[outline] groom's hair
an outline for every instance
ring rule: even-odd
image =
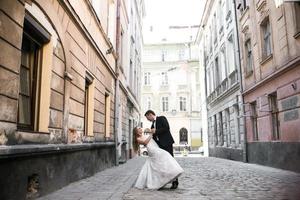
[[[146,111],[146,112],[144,116],[148,116],[146,115],[151,114],[155,115],[154,111],[150,110]]]

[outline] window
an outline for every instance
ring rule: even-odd
[[[212,34],[212,29],[210,25],[209,30],[209,49],[210,47],[209,52],[212,53],[213,42],[212,41],[213,35],[212,37],[213,32]]]
[[[137,74],[136,65],[134,71],[133,85],[133,89],[135,96],[137,93],[138,86],[137,83],[138,85],[137,78]],[[136,63],[137,65],[137,62]]]
[[[168,101],[168,97],[162,97],[162,110],[163,112],[167,112],[169,110]]]
[[[235,133],[235,137],[236,145],[239,145],[240,143],[240,122],[239,118],[240,120],[239,115],[239,106],[240,105],[236,104],[233,106],[234,110],[234,123]]]
[[[180,49],[179,52],[179,60],[184,60],[185,56],[185,50],[184,49]]]
[[[188,132],[186,128],[181,128],[179,132],[180,136],[180,142],[179,140],[180,144],[188,144]]]
[[[230,146],[231,142],[231,129],[230,125],[231,127],[230,122],[230,113],[229,108],[226,108],[225,111],[225,115],[226,121],[225,126],[226,124],[226,140],[227,146]]]
[[[262,55],[263,59],[266,59],[268,57],[272,54],[271,39],[271,31],[269,19],[268,17],[267,19],[265,19],[261,25],[262,35]]]
[[[47,30],[44,29],[31,15],[26,12],[25,14],[22,45],[21,50],[21,55],[20,78],[19,82],[20,86],[19,94],[18,107],[18,112],[17,127],[22,130],[39,131],[48,132],[48,128],[49,124],[46,119],[49,119],[49,108],[50,104],[47,98],[48,108],[45,98],[41,98],[41,93],[46,95],[50,93],[50,87],[45,87],[43,92],[40,86],[49,79],[50,82],[50,78],[46,76],[50,74],[51,70],[49,66],[43,65],[42,61],[46,57],[51,58],[53,50],[48,45],[51,37]],[[41,80],[41,76],[42,72],[45,76],[45,81]],[[49,48],[43,50],[44,46],[48,46]],[[46,109],[41,107],[41,105],[46,106]],[[44,124],[42,124],[41,119],[43,119]]]
[[[163,72],[161,73],[162,83],[161,81],[162,85],[168,85],[168,76],[167,72]]]
[[[162,62],[166,61],[167,50],[166,52],[166,50],[162,50],[161,55],[161,61],[164,61]]]
[[[179,100],[180,107],[180,111],[186,111],[186,97],[180,97]]]
[[[211,63],[210,70],[210,90],[212,93],[215,87],[215,83],[214,85],[215,82],[214,79],[215,77],[214,76],[213,63]]]
[[[246,10],[248,6],[248,0],[241,0],[237,7],[237,8],[242,12]]]
[[[250,104],[251,112],[251,122],[252,126],[253,140],[256,141],[258,140],[258,136],[257,121],[257,106],[256,102],[257,101],[253,102]]]
[[[214,145],[217,145],[218,143],[218,139],[217,124],[217,117],[218,116],[214,115]]]
[[[120,41],[121,39],[120,44],[121,44],[120,47],[120,60],[119,64],[120,62],[120,67],[122,71],[124,71],[124,67],[125,55],[124,55],[126,51],[124,51],[125,47],[124,35],[124,31],[122,29],[121,31],[121,36]]]
[[[226,10],[227,14],[226,13],[226,18],[227,20],[227,15],[231,15],[230,14],[231,12],[232,2],[227,0],[225,1],[226,3]]]
[[[222,112],[219,112],[219,132],[220,138],[219,145],[222,146],[224,145],[224,140],[223,125],[223,117]]]
[[[20,83],[18,115],[18,125],[20,129],[36,130],[37,114],[36,116],[37,110],[36,112],[38,101],[39,101],[38,96],[38,89],[39,85],[38,82],[40,78],[38,73],[39,69],[40,57],[39,55],[40,45],[38,44],[26,34],[23,35],[22,48],[20,74]]]
[[[210,73],[210,69],[209,67],[206,71],[207,78],[206,83],[206,88],[208,92],[209,95],[211,92],[211,86],[210,82],[211,78]]]
[[[148,110],[152,109],[151,108],[152,100],[151,102],[151,97],[147,97],[147,101],[146,99],[147,106],[146,104]]]
[[[222,1],[220,0],[219,3],[218,11],[219,25],[219,33],[221,33],[223,26],[223,8]]]
[[[248,0],[242,0],[242,4],[244,5],[242,5],[245,11],[246,7],[247,9],[248,4]]]
[[[279,124],[278,111],[278,107],[277,96],[276,92],[269,95],[269,106],[271,113],[272,132],[272,136],[273,140],[278,140],[280,139],[279,132]]]
[[[294,37],[296,38],[300,36],[300,2],[295,2],[294,5],[294,11],[293,9],[294,19],[295,33]]]
[[[217,56],[215,59],[215,81],[216,87],[220,84],[221,70],[219,65],[219,61]]]
[[[222,71],[221,74],[221,80],[224,81],[222,80],[226,79],[227,73],[228,69],[227,71],[226,58],[225,51],[225,47],[223,47],[222,49],[221,47],[220,58],[220,66],[222,70],[220,71]]]
[[[93,77],[88,73],[86,74],[85,93],[85,114],[84,119],[85,117],[85,124],[84,122],[85,128],[84,135],[87,136],[93,136],[93,130],[94,112],[94,84]]]
[[[151,72],[150,74],[150,72],[146,72],[145,74],[144,72],[144,85],[150,85],[151,84],[150,79]]]
[[[214,43],[218,42],[217,41],[217,24],[216,13],[214,13],[213,22],[213,31]]]
[[[234,46],[233,35],[230,35],[228,38],[228,46],[227,50],[228,49],[227,53],[228,53],[227,57],[228,65],[229,72],[227,73],[231,74],[236,68],[235,63]]]
[[[110,115],[111,111],[111,102],[109,93],[106,93],[105,96],[105,137],[108,138],[110,137],[110,117],[111,113]]]
[[[129,76],[129,85],[132,90],[133,88],[133,63],[131,59],[130,61]]]
[[[249,38],[245,43],[245,48],[246,56],[245,60],[246,58],[246,75],[250,74],[253,70],[253,57],[252,52],[251,41]]]

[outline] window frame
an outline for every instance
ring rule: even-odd
[[[161,85],[166,86],[164,85],[168,85],[168,73],[166,72],[161,72]]]
[[[168,112],[169,110],[169,97],[167,96],[163,96],[161,99],[161,101],[162,105],[161,103],[162,109],[160,109],[164,112]]]
[[[187,97],[183,96],[180,96],[179,99],[179,111],[184,112],[188,111],[187,110]]]
[[[273,49],[272,44],[273,46],[272,35],[272,31],[271,22],[268,15],[262,21],[260,25],[261,33],[261,51],[262,61],[264,61],[271,57],[273,53]],[[267,48],[269,45],[269,51]]]
[[[245,41],[244,45],[245,49],[245,72],[246,76],[248,76],[252,74],[253,72],[253,53],[251,39],[249,38]],[[249,48],[250,46],[250,50],[249,52]]]
[[[40,119],[40,108],[41,80],[41,76],[43,68],[43,59],[44,57],[43,52],[43,48],[46,44],[50,42],[51,34],[40,24],[36,18],[27,11],[25,11],[24,23],[23,28],[23,34],[21,55],[22,57],[23,46],[25,38],[37,47],[34,51],[34,62],[33,77],[29,77],[29,87],[34,89],[31,91],[30,98],[31,96],[30,105],[31,105],[30,124],[20,123],[20,97],[18,100],[17,127],[17,129],[23,131],[31,131],[35,132],[39,131],[40,127],[39,121]],[[21,80],[21,72],[22,62],[20,65],[20,71],[19,80],[20,86],[22,85]],[[20,96],[21,87],[18,95]],[[34,81],[34,83],[31,82]]]

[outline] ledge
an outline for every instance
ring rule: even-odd
[[[264,56],[260,62],[260,65],[263,65],[273,58],[273,53],[271,53],[271,54],[265,57]]]
[[[71,144],[61,144],[33,145],[20,145],[4,146],[0,146],[0,160],[6,158],[22,157],[26,156],[30,156],[48,154],[53,154],[69,152],[80,151],[84,150],[95,149],[103,147],[114,147],[116,143],[112,142],[98,142],[97,143],[93,143]]]

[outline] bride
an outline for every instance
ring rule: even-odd
[[[133,147],[136,152],[139,150],[139,145],[142,144],[146,146],[148,151],[148,157],[140,172],[135,184],[135,187],[141,189],[147,188],[150,189],[159,189],[179,176],[183,171],[183,170],[174,158],[166,151],[160,148],[159,147],[156,142],[152,139],[152,135],[144,135],[142,128],[138,127],[133,128]]]

